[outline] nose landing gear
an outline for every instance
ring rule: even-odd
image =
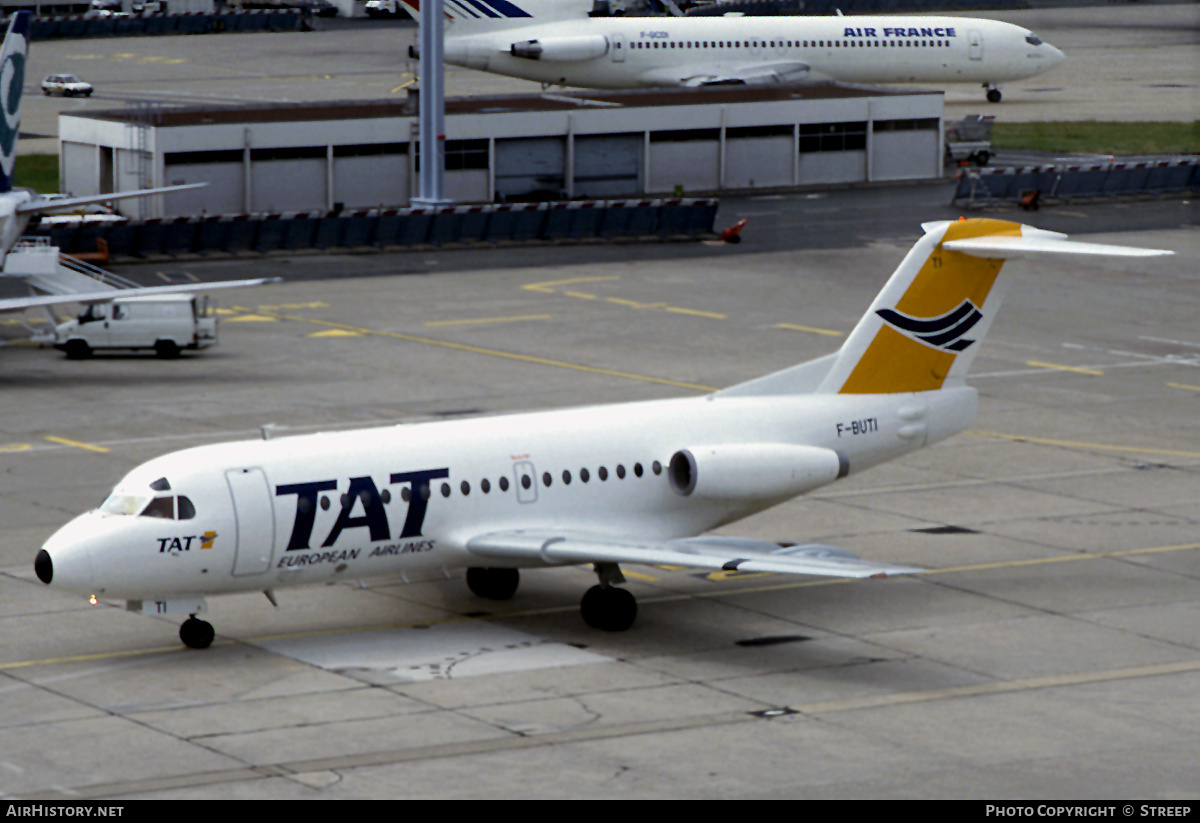
[[[181,641],[190,648],[197,649],[204,649],[209,647],[215,638],[215,631],[212,625],[205,621],[197,619],[193,613],[181,626],[179,634]]]
[[[985,83],[984,86],[987,89],[986,96],[987,101],[991,103],[999,103],[1002,98],[1002,94],[998,87],[989,83]]]

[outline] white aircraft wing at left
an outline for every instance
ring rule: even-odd
[[[687,67],[646,72],[644,82],[649,85],[664,85],[675,84],[690,87],[716,85],[761,85],[781,83],[797,83],[807,79],[811,68],[807,63],[800,61],[782,61],[749,66],[743,66],[732,72],[714,72],[710,70],[692,71]]]
[[[85,293],[71,293],[56,295],[41,295],[26,297],[0,299],[0,312],[20,311],[25,309],[72,303],[100,303],[107,302],[119,297],[145,297],[257,286],[282,282],[282,278],[275,277],[228,281],[224,281],[131,289],[114,289]]]
[[[773,572],[851,578],[882,577],[923,572],[920,568],[877,563],[865,560],[846,550],[822,544],[812,544],[783,547],[775,543],[749,538],[715,536],[670,540],[640,540],[577,532],[515,530],[482,535],[467,542],[468,552],[492,560],[521,563],[540,561],[548,565],[622,563],[661,564],[730,571]]]
[[[26,202],[19,204],[16,208],[16,214],[34,214],[124,199],[178,192],[208,186],[207,182],[171,186],[66,198],[50,199],[37,196]]]

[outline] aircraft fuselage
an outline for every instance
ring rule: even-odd
[[[490,31],[452,26],[445,41],[447,63],[553,84],[612,89],[702,84],[716,78],[733,77],[775,66],[788,81],[867,83],[972,82],[992,84],[1032,77],[1063,62],[1062,52],[1043,42],[1026,29],[999,21],[954,17],[871,16],[867,17],[614,18],[568,20]],[[534,58],[535,47],[512,47],[537,41],[543,51]]]

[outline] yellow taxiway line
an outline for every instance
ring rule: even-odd
[[[106,447],[98,446],[55,436],[45,436],[44,439],[50,442],[74,447],[99,453],[107,453],[111,450]]]

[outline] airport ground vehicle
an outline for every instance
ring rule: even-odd
[[[402,13],[398,6],[398,0],[368,0],[365,9],[367,15],[374,18],[381,17],[393,17]]]
[[[196,350],[214,345],[217,341],[217,321],[214,306],[207,297],[186,294],[116,298],[109,304],[91,304],[75,319],[59,325],[56,331],[55,347],[65,352],[69,359],[81,359],[100,349],[153,349],[159,357],[176,357],[185,349]]]
[[[960,120],[947,123],[945,129],[946,162],[972,162],[981,167],[986,165],[994,154],[991,148],[991,138],[994,116],[988,115],[971,114]]]
[[[92,84],[81,80],[77,76],[70,74],[53,74],[48,76],[42,81],[41,88],[44,94],[48,96],[56,95],[66,97],[77,96],[90,97],[94,90]]]

